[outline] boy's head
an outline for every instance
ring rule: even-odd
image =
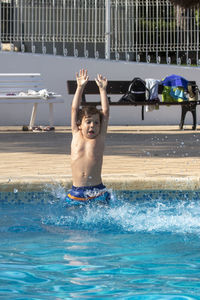
[[[101,110],[100,110],[93,106],[87,106],[80,108],[78,112],[77,125],[81,125],[83,118],[86,117],[84,118],[91,117],[93,115],[94,115],[98,114],[99,116],[100,123],[101,123],[102,115],[102,114]]]
[[[94,139],[92,138],[94,138],[99,134],[101,125],[102,115],[101,110],[97,109],[96,107],[90,106],[80,108],[78,114],[77,124],[82,131],[83,135],[84,135],[88,138]]]

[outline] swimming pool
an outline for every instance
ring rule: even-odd
[[[0,256],[0,299],[111,299],[178,299],[200,299],[200,191],[113,191],[110,207],[93,205],[76,208],[66,208],[64,200],[65,193],[61,188],[52,191],[26,192],[0,192],[0,233],[1,237]]]

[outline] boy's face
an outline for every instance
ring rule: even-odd
[[[90,116],[84,116],[81,123],[80,127],[79,127],[82,132],[83,136],[90,139],[95,139],[98,135],[100,131],[100,118],[99,114],[94,114]]]

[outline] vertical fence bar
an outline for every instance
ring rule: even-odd
[[[197,9],[197,13],[196,20],[197,18],[196,25],[197,29],[196,30],[196,63],[198,67],[200,65],[199,56],[199,8],[200,8],[198,4]]]
[[[136,29],[135,33],[136,37],[136,44],[135,42],[136,46],[136,61],[138,62],[140,61],[140,57],[138,53],[138,26],[139,28],[138,23],[138,0],[136,0],[135,4],[136,2]]]
[[[45,7],[44,0],[42,0],[42,30],[41,28],[42,32],[42,53],[45,54],[46,54],[45,39],[45,34],[44,30],[45,26]]]
[[[19,2],[18,5],[18,7],[16,15],[17,15],[16,22],[16,33],[17,39],[21,39],[21,41],[23,37],[22,36],[22,32],[20,31],[22,24],[20,27],[20,13],[22,13],[22,2]]]
[[[159,12],[158,7],[158,0],[156,0],[156,62],[159,64],[161,60],[159,54],[158,50],[159,52],[159,25],[158,16]]]
[[[129,61],[130,57],[128,53],[128,20],[127,22],[128,18],[128,5],[127,0],[125,2],[125,57],[126,61]]]
[[[162,9],[161,11],[162,6],[160,4],[159,7],[158,11],[159,17],[159,44],[160,50],[163,50],[164,46],[163,42],[162,27],[163,27],[162,20]]]
[[[73,42],[73,38],[74,34],[73,32],[74,28],[73,30],[74,26],[74,25],[73,21],[74,23],[73,15],[73,8],[72,6],[70,10],[69,8],[68,18],[69,16],[70,22],[69,30],[70,34],[70,42]]]
[[[167,12],[166,10],[167,15],[166,20],[166,63],[169,64],[171,63],[171,58],[169,56],[169,3],[168,0],[166,4],[167,6]]]
[[[11,51],[14,51],[14,46],[12,42],[13,42],[12,37],[13,32],[12,31],[12,25],[13,21],[12,16],[12,3],[10,0],[10,5],[8,11],[8,28],[10,47]]]
[[[120,56],[120,51],[123,51],[124,47],[124,34],[121,33],[124,33],[124,12],[123,8],[121,11],[121,1],[119,0],[118,3],[117,15],[118,25],[119,23],[118,30],[118,43],[117,56],[117,60],[119,60]]]
[[[25,43],[26,39],[29,40],[29,36],[27,39],[28,34],[27,33],[28,23],[27,19],[28,21],[27,13],[28,13],[27,11],[28,9],[26,5],[24,3],[23,8],[24,6],[23,11],[23,18],[24,22],[23,20],[21,27],[22,25],[21,29],[22,27],[23,36],[22,41],[23,43],[22,48],[23,46],[22,51],[23,53],[25,50]]]
[[[132,34],[134,26],[134,21],[132,22],[130,17],[131,15],[134,16],[134,9],[132,4],[128,1],[130,0],[127,0],[127,18],[128,22],[127,23],[128,27],[127,32],[128,30],[127,35],[127,41],[128,53],[129,51],[128,56],[128,61],[130,58],[130,53],[131,51],[134,52],[134,38]]]
[[[92,0],[87,0],[85,4],[86,5],[86,9],[83,16],[83,24],[85,20],[88,20],[84,23],[86,23],[85,30],[85,44],[84,55],[87,59],[89,55],[88,45],[86,44],[89,42],[93,42],[94,40],[94,31],[93,24],[94,26],[93,14],[94,10]],[[84,17],[85,15],[85,19],[84,21]]]
[[[176,36],[175,38],[176,32],[175,30],[176,26],[175,22],[176,18],[175,16],[176,12],[176,8],[171,5],[171,2],[170,4],[170,15],[172,16],[171,18],[171,22],[172,24],[170,28],[169,26],[170,38],[170,42],[169,40],[170,46],[170,51],[176,51]]]
[[[94,36],[94,57],[97,59],[99,57],[99,53],[97,53],[97,0],[95,0],[95,21]]]
[[[177,38],[176,43],[177,47],[176,45],[176,62],[179,66],[180,62],[179,53],[179,32],[180,20],[179,11],[179,7],[177,7],[176,10],[177,10],[176,17],[176,25],[177,23],[176,30]]]
[[[74,19],[74,56],[77,57],[78,55],[78,50],[76,48],[76,31],[77,33],[76,27],[77,29],[76,22],[76,0],[74,0],[74,15],[73,13]]]
[[[31,45],[32,53],[35,53],[34,38],[34,13],[33,15],[34,9],[34,0],[32,0],[31,15]]]
[[[110,58],[110,0],[105,0],[105,58],[109,60]]]
[[[55,0],[53,0],[52,5],[52,32],[53,48],[53,55],[56,55],[57,49],[56,51],[55,42]]]
[[[0,0],[0,52],[2,49],[2,3]]]
[[[60,20],[59,16],[61,12],[59,4],[60,4],[60,1],[55,5],[56,9],[56,19],[55,23],[56,29],[56,34],[55,39],[56,37],[56,42],[61,42],[61,37],[60,39],[62,32],[62,26],[60,26],[61,22],[60,23],[61,19]]]
[[[21,27],[20,32],[21,34],[20,35],[21,51],[22,52],[26,51],[25,50],[24,43],[23,39],[24,41],[23,32],[23,20],[22,22],[23,18],[23,0],[21,0],[20,10],[21,12],[21,22],[19,19],[18,22],[20,21],[21,25],[20,23],[20,29]],[[24,19],[24,24],[25,22],[25,17]],[[25,11],[25,6],[24,9]],[[24,26],[25,28],[25,25]]]
[[[4,13],[5,27],[5,33],[6,41],[7,43],[9,39],[8,30],[8,16],[7,15],[8,11],[7,7],[7,3],[5,1],[4,8]]]
[[[84,56],[87,57],[88,57],[88,52],[86,44],[87,38],[87,26],[88,22],[87,13],[87,0],[85,0],[85,3],[83,12],[83,16],[82,20],[84,24],[84,32],[83,36],[84,42]],[[88,9],[90,9],[90,7],[88,4]],[[85,19],[84,17],[85,15]]]
[[[136,12],[135,5],[132,4],[132,13],[134,18],[135,19],[131,22],[131,19],[130,21],[131,23],[132,25],[131,30],[132,28],[131,36],[133,43],[133,52],[136,52],[136,36],[135,38],[136,26],[135,18]],[[134,56],[134,53],[133,54]]]
[[[115,0],[115,28],[114,26],[115,30],[115,47],[114,45],[115,51],[115,59],[117,59],[117,55],[118,51],[117,52],[118,40],[118,20],[117,16],[118,4],[118,0]]]
[[[63,0],[63,22],[62,20],[63,28],[63,55],[66,56],[67,56],[67,49],[65,45],[65,41],[66,29],[65,22],[66,24],[66,18],[65,20],[66,14],[66,7],[65,0]]]
[[[35,34],[34,38],[35,42],[38,42],[40,39],[40,8],[39,10],[40,6],[40,3],[37,3],[34,7],[34,12],[35,16],[34,20],[35,26]]]
[[[146,0],[146,48],[145,46],[146,50],[146,62],[149,63],[150,61],[150,56],[148,55],[149,39],[149,35],[148,37],[149,33],[149,28],[148,24],[149,18],[148,19],[149,15],[149,5],[148,0]]]
[[[50,33],[49,24],[48,17],[51,12],[51,9],[49,13],[49,6],[47,3],[45,6],[44,4],[45,16],[45,24],[44,28],[46,33],[46,41],[47,43],[50,39]],[[45,2],[44,3],[45,5]]]
[[[3,23],[3,42],[5,42],[7,37],[6,36],[6,25],[5,10],[5,3],[3,3],[2,17]]]
[[[190,50],[191,52],[194,48],[195,40],[194,30],[195,32],[195,27],[193,25],[194,14],[194,10],[191,8],[189,11],[190,16],[189,17],[189,35],[188,40],[189,38],[188,42],[189,52],[188,64],[189,66],[192,62],[192,60],[190,56]]]
[[[187,65],[191,64],[189,62],[189,9],[187,9],[186,25],[186,33],[187,31],[186,40],[186,46],[187,44],[186,51],[186,61]]]

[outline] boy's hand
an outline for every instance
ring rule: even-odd
[[[103,89],[106,90],[107,84],[108,83],[106,78],[99,74],[97,75],[97,79],[95,79],[97,86],[98,84],[99,89]]]
[[[78,72],[80,73],[76,73],[77,86],[79,87],[83,87],[81,88],[85,87],[85,86],[87,83],[89,79],[88,75],[87,74],[87,70],[82,69]]]

